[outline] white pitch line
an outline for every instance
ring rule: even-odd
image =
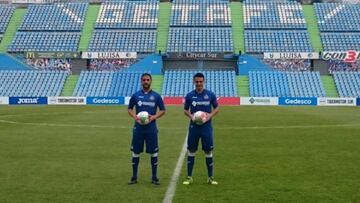
[[[344,124],[322,125],[305,125],[283,126],[234,126],[220,127],[216,127],[216,129],[223,130],[248,130],[269,129],[301,129],[322,128],[344,127],[360,127],[359,123],[355,124]],[[120,125],[114,126],[93,125],[85,124],[74,124],[52,123],[37,123],[19,122],[17,121],[3,120],[1,118],[0,123],[12,124],[23,125],[39,126],[60,127],[68,127],[89,128],[95,128],[116,129],[128,129],[132,127],[126,126],[118,126]],[[162,127],[162,129],[171,130],[180,130],[184,128],[177,128],[169,127],[171,128],[166,127]]]
[[[168,187],[163,200],[163,203],[172,203],[173,198],[175,194],[177,182],[179,178],[187,150],[187,137],[189,136],[186,136],[184,143],[181,150],[180,154],[178,158],[177,163],[172,176]]]

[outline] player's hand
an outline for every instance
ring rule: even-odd
[[[149,115],[149,123],[157,119],[156,116],[152,115]]]
[[[206,113],[206,118],[204,122],[204,123],[208,122],[211,118],[211,114],[210,113]]]
[[[140,122],[140,118],[137,116],[136,115],[134,119],[135,121],[136,122],[140,124],[143,124]]]
[[[191,114],[191,121],[194,122],[195,122],[195,119],[194,114]]]

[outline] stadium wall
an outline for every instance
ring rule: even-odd
[[[308,98],[304,97],[218,97],[218,101],[220,105],[227,106],[297,106],[360,106],[360,98],[332,98],[328,97],[320,98],[312,97]],[[130,97],[0,97],[0,105],[128,105]],[[170,105],[182,105],[184,101],[184,97],[163,97],[165,104]]]

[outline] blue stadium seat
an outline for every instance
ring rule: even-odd
[[[30,5],[24,18],[24,20],[19,29],[21,31],[43,31],[47,30],[56,31],[81,31],[85,20],[85,16],[87,12],[88,7],[88,3],[65,3],[63,4],[59,4],[37,5]]]
[[[313,50],[309,39],[309,35],[306,30],[266,30],[268,31],[260,30],[245,30],[245,43],[246,51],[249,53],[275,52],[312,52]]]
[[[158,21],[157,22],[159,7],[159,2],[156,0],[146,1],[118,1],[106,2],[102,3],[96,25],[97,29],[134,29],[156,29]],[[120,10],[121,12],[117,12]]]
[[[29,71],[31,70],[23,71],[15,71],[10,70],[6,71],[0,71],[0,96],[20,96],[27,97],[50,96],[60,96],[62,90],[69,72],[61,71]]]
[[[124,71],[82,71],[74,91],[73,96],[103,97],[109,97],[130,96],[136,91],[140,90],[140,79],[142,72]]]
[[[123,29],[107,30],[95,30],[94,34],[89,46],[89,51],[109,51],[130,52],[151,53],[155,52],[156,46],[156,34],[157,34],[156,30],[127,30]]]
[[[286,1],[246,1],[243,5],[244,11],[244,23],[245,29],[301,29],[306,30],[306,23],[303,11],[300,3],[296,2]],[[291,16],[289,18],[289,12],[291,12]]]
[[[193,75],[199,71],[170,70],[172,71],[165,71],[162,91],[162,95],[165,96],[182,97],[186,95],[186,94],[194,89],[193,82]],[[205,76],[207,82],[204,87],[214,92],[217,96],[226,97],[233,97],[237,96],[236,76],[234,71],[201,71]]]
[[[293,72],[261,71],[249,71],[250,96],[261,97],[325,97],[325,91],[321,81],[319,72]]]
[[[0,5],[0,35],[4,33],[5,33],[7,27],[9,23],[11,17],[15,9],[16,8],[12,6]],[[1,38],[0,40],[1,42]]]
[[[10,52],[16,52],[37,51],[61,51],[76,52],[77,50],[80,39],[80,32],[31,32],[25,31],[27,32],[17,32],[15,37],[12,43],[7,50]]]
[[[209,28],[170,28],[168,43],[167,52],[225,52],[230,53],[228,52],[233,52],[233,47],[232,32],[231,28],[216,28],[213,27]]]
[[[229,0],[206,0],[202,1],[192,0],[173,0],[172,7],[171,18],[167,48],[167,52],[220,52],[231,53],[234,51],[231,25],[231,18],[229,4]]]
[[[316,14],[318,21],[318,25],[321,32],[349,32],[360,31],[360,4],[332,3],[315,3],[314,6]]]
[[[170,26],[175,27],[181,26],[183,27],[190,26],[188,27],[199,26],[204,26],[223,27],[221,26],[230,27],[231,25],[231,18],[229,5],[229,1],[219,0],[208,1],[190,0],[174,0],[172,6],[172,11],[171,15]],[[182,15],[186,14],[184,13],[189,13],[186,17]]]
[[[360,97],[360,72],[344,72],[340,71],[342,72],[334,72],[333,75],[335,82],[336,87],[340,97]]]
[[[360,50],[360,41],[359,43],[360,36],[360,32],[356,33],[350,32],[339,32],[341,33],[333,32],[324,32],[326,33],[321,33],[321,37],[323,45],[324,51],[341,51],[356,50]]]

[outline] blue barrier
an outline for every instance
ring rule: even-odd
[[[316,106],[317,104],[317,98],[313,98],[295,97],[280,97],[279,100],[279,105],[300,105],[304,106],[305,105]]]
[[[48,104],[48,101],[47,97],[10,97],[9,100],[9,104],[12,105],[21,105],[38,104]]]
[[[86,102],[87,104],[96,105],[124,105],[125,103],[125,98],[123,97],[87,97]]]
[[[360,98],[357,98],[357,106],[360,106]]]

